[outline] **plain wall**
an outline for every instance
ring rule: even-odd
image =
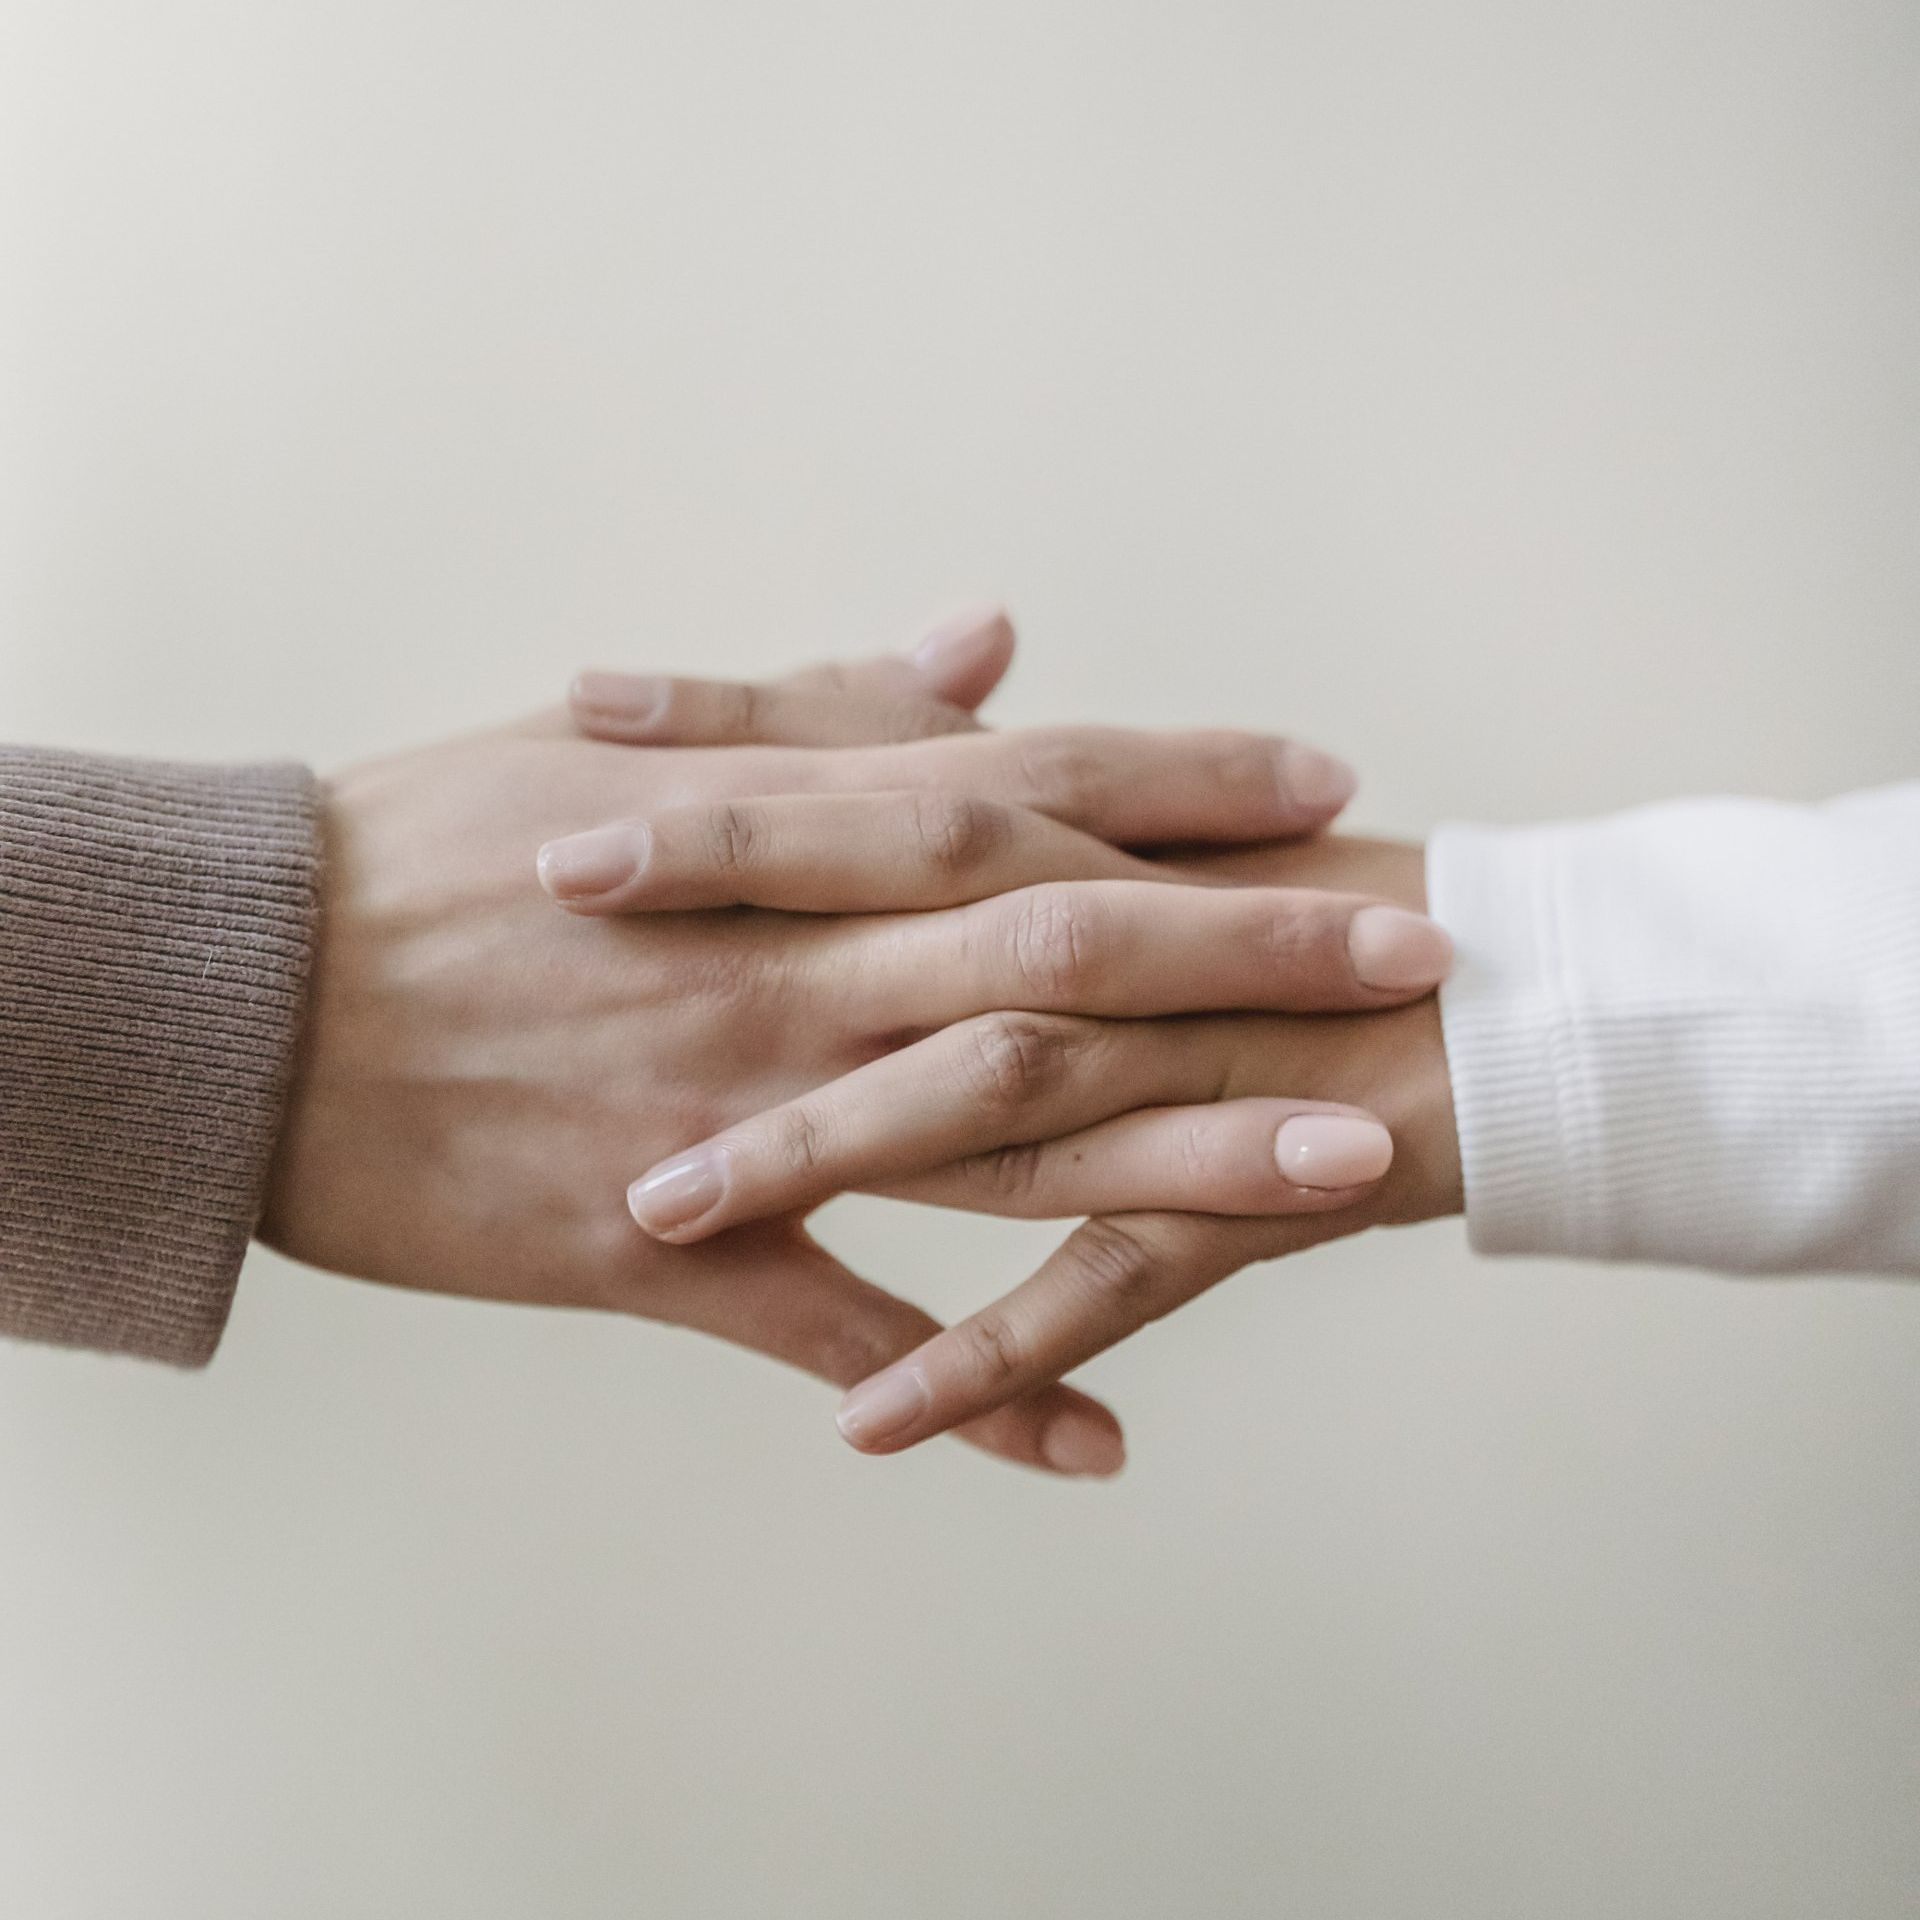
[[[1346,750],[1366,775],[1358,823],[1417,834],[1445,816],[1524,820],[1711,788],[1811,797],[1920,768],[1920,17],[1909,0],[1278,5],[530,0],[0,0],[0,734],[183,756],[303,755],[323,767],[549,700],[584,661],[748,671],[898,643],[953,599],[1005,595],[1027,640],[1004,720],[1249,721]],[[1128,1419],[1135,1459],[1116,1486],[1043,1484],[946,1445],[875,1464],[838,1443],[826,1393],[736,1352],[652,1327],[403,1297],[253,1259],[218,1363],[203,1377],[17,1347],[0,1352],[0,1912],[26,1920],[577,1916],[1356,1916],[1888,1920],[1920,1910],[1920,1293],[1894,1284],[1778,1284],[1473,1260],[1453,1222],[1254,1271],[1087,1371]],[[858,1266],[951,1313],[1016,1278],[1052,1234],[856,1202],[827,1215],[827,1237]]]

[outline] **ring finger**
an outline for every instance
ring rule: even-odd
[[[1312,1012],[1374,1010],[1422,996],[1443,980],[1452,961],[1451,942],[1436,922],[1397,906],[1356,895],[1304,889],[1194,887],[1161,881],[1105,880],[1035,885],[943,913],[879,918],[849,924],[828,959],[844,967],[849,949],[864,962],[862,1013],[876,1033],[928,1027],[999,1009],[1066,1012],[1122,1018],[1232,1010]]]
[[[842,1191],[888,1185],[1004,1148],[1076,1133],[1134,1109],[1211,1100],[1229,1069],[1210,1054],[1229,1031],[1200,1023],[1141,1028],[1081,1019],[1001,1013],[953,1027],[727,1129],[646,1172],[628,1191],[634,1219],[655,1237],[682,1245],[746,1222],[806,1210]],[[1360,1111],[1304,1102],[1238,1101],[1226,1118],[1160,1117],[1109,1134],[1081,1173],[1091,1193],[1125,1194],[1127,1180],[1157,1161],[1151,1184],[1186,1208],[1203,1211],[1307,1212],[1345,1204],[1384,1173],[1392,1151],[1385,1129]],[[1069,1151],[1048,1161],[1047,1201],[1066,1199],[1074,1185]],[[1181,1161],[1178,1136],[1196,1139],[1199,1153]]]
[[[894,795],[802,794],[670,808],[648,818],[614,823],[549,844],[538,861],[541,880],[558,903],[582,915],[750,906],[815,913],[921,910],[964,904],[1054,878],[1165,878],[1157,868],[1078,830],[1025,808],[950,794],[910,792]]]

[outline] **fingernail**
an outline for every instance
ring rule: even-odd
[[[1011,628],[1006,612],[998,606],[977,606],[955,614],[937,625],[915,648],[910,657],[913,665],[931,678],[947,678],[994,647],[1001,645]]]
[[[857,1448],[880,1446],[902,1434],[924,1415],[931,1403],[931,1394],[923,1375],[916,1367],[904,1366],[889,1369],[855,1386],[846,1396],[835,1419],[842,1436]]]
[[[636,1222],[650,1232],[661,1236],[685,1227],[712,1209],[723,1196],[726,1185],[724,1159],[717,1149],[699,1148],[662,1163],[628,1188],[628,1206]]]
[[[1453,955],[1452,941],[1441,925],[1425,916],[1399,907],[1381,905],[1362,908],[1350,918],[1347,947],[1355,977],[1362,985],[1382,991],[1404,991],[1437,985],[1449,972]]]
[[[1315,1190],[1330,1190],[1370,1184],[1386,1173],[1393,1158],[1393,1142],[1387,1129],[1375,1121],[1342,1115],[1305,1115],[1292,1117],[1277,1130],[1275,1152],[1280,1172],[1295,1185]]]
[[[1056,1416],[1044,1430],[1041,1441],[1042,1458],[1056,1471],[1073,1476],[1104,1477],[1117,1473],[1125,1463],[1125,1448],[1121,1436],[1105,1423],[1082,1411],[1068,1411]]]
[[[1358,787],[1358,775],[1347,763],[1318,749],[1289,742],[1280,748],[1282,787],[1300,811],[1312,815],[1334,816],[1351,800]]]
[[[564,901],[577,900],[610,892],[636,878],[645,860],[650,837],[646,828],[635,823],[598,828],[551,842],[541,849],[536,862],[540,881],[553,898]]]
[[[601,670],[580,672],[571,685],[569,697],[573,706],[628,726],[642,726],[657,718],[665,702],[665,686],[658,677],[633,675]]]

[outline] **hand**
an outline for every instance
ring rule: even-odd
[[[937,1036],[732,1128],[637,1183],[637,1216],[684,1244],[776,1213],[798,1214],[851,1187],[1027,1218],[1098,1212],[1022,1287],[854,1388],[842,1406],[842,1432],[862,1450],[893,1453],[1037,1389],[1244,1266],[1372,1225],[1423,1219],[1460,1210],[1461,1174],[1437,1003],[1429,997],[1395,1010],[1348,1016],[1102,1020],[1035,1018],[1021,1024],[1026,1067],[1005,1077],[989,1114],[954,1111],[950,1064],[964,1029]],[[1351,1102],[1386,1121],[1396,1145],[1390,1170],[1355,1204],[1282,1216],[1269,1202],[1275,1155],[1301,1118],[1271,1126],[1267,1098],[1284,1092],[1292,1101]],[[1335,889],[1425,911],[1422,849],[1402,844],[1326,838],[1208,859],[1182,875],[1244,886]],[[718,1198],[692,1221],[654,1216],[649,1194],[673,1191],[689,1158],[722,1169]],[[1266,1217],[1210,1218],[1193,1207]],[[765,872],[762,892],[793,890]],[[1018,1144],[980,1150],[992,1132]],[[809,1144],[803,1166],[791,1148],[795,1138]]]
[[[483,1297],[614,1308],[704,1328],[848,1384],[938,1331],[919,1311],[861,1283],[786,1220],[708,1247],[665,1247],[636,1233],[616,1202],[624,1171],[879,1056],[898,1038],[1018,1001],[1028,981],[985,915],[799,919],[754,913],[694,914],[596,927],[551,911],[527,877],[540,844],[616,814],[692,808],[721,852],[751,848],[752,795],[836,800],[880,790],[873,811],[924,829],[928,846],[952,846],[951,822],[980,816],[1055,835],[1090,862],[1120,858],[1087,833],[1145,842],[1311,830],[1338,804],[1294,788],[1289,776],[1316,763],[1301,750],[1243,735],[1139,736],[1089,730],[945,737],[845,751],[751,748],[645,752],[555,738],[545,724],[421,751],[341,776],[328,785],[328,867],[311,1012],[268,1196],[262,1236],[295,1256],[342,1272]],[[1051,1388],[971,1423],[968,1437],[1015,1460],[1080,1468],[1118,1463],[1117,1425],[1086,1397]],[[1280,965],[1258,983],[1258,1004],[1324,1003],[1328,981]],[[1151,928],[1138,1004],[1160,1004],[1178,927]],[[1324,958],[1338,943],[1323,928],[1307,942]],[[1118,982],[1102,987],[1110,1011],[1127,1005]],[[1349,1004],[1379,1003],[1355,982]]]

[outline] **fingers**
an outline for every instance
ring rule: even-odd
[[[1014,648],[1013,628],[1001,609],[978,609],[955,617],[927,636],[913,654],[811,668],[774,682],[753,683],[590,670],[577,677],[569,692],[569,708],[577,729],[590,737],[627,744],[698,746],[753,744],[828,747],[911,740],[977,728],[972,712],[1004,675]]]
[[[842,1191],[886,1186],[1010,1147],[1079,1135],[1047,1158],[1036,1196],[1069,1212],[1148,1203],[1127,1184],[1141,1178],[1173,1205],[1203,1211],[1289,1212],[1347,1205],[1385,1174],[1392,1150],[1385,1128],[1355,1109],[1270,1100],[1238,1101],[1202,1114],[1144,1116],[1092,1137],[1082,1131],[1133,1109],[1210,1101],[1225,1069],[1209,1056],[1206,1033],[1189,1034],[1173,1023],[1144,1029],[1069,1018],[1004,1013],[961,1024],[748,1119],[649,1170],[628,1191],[633,1217],[656,1238],[684,1245],[747,1221],[801,1212]]]
[[[802,1233],[785,1226],[740,1234],[689,1257],[678,1278],[650,1283],[644,1307],[650,1316],[673,1321],[754,1349],[844,1388],[939,1334],[939,1323],[917,1308],[859,1278]],[[964,1425],[957,1436],[982,1450],[1023,1465],[1069,1475],[1110,1475],[1124,1463],[1124,1442],[1118,1421],[1101,1403],[1075,1390],[1049,1384],[1038,1393],[997,1408]]]
[[[618,823],[552,843],[539,856],[541,882],[560,904],[587,915],[748,905],[814,913],[920,910],[962,904],[1055,878],[1158,877],[1155,867],[1032,810],[955,794],[904,793],[876,795],[793,795],[666,810],[649,819]]]
[[[1353,895],[1273,888],[1207,889],[1150,881],[1047,882],[944,913],[854,923],[843,935],[857,957],[863,951],[864,1014],[876,1032],[950,1022],[990,1010],[1057,1011],[1126,1018],[1222,1010],[1315,1012],[1377,1009],[1423,995],[1440,982],[1451,966],[1451,942],[1437,923],[1407,910]],[[827,964],[845,966],[845,955],[836,949]]]
[[[929,631],[907,658],[932,695],[970,713],[977,709],[1002,681],[1011,663],[1016,644],[1014,627],[1003,607],[977,606],[955,612]],[[811,684],[824,678],[830,692],[836,668],[831,666],[806,669],[798,678]]]
[[[884,675],[854,668],[845,669],[843,692],[781,682],[755,683],[668,676],[640,676],[601,670],[582,672],[569,687],[568,702],[576,727],[586,736],[616,743],[702,747],[761,743],[821,747],[916,739],[975,727],[971,713],[900,682],[912,674],[903,662],[873,662],[870,667],[899,669]]]
[[[1051,816],[1115,844],[1140,846],[1269,840],[1320,831],[1351,799],[1358,780],[1345,764],[1315,748],[1256,734],[1225,731],[1150,732],[1084,727],[959,735],[898,745],[857,748],[822,758],[798,786],[863,791],[926,789],[1010,802]]]
[[[895,1197],[1020,1218],[1061,1218],[1148,1210],[1259,1216],[1334,1209],[1351,1204],[1377,1185],[1391,1166],[1394,1142],[1386,1127],[1362,1110],[1330,1104],[1260,1098],[1197,1106],[1139,1110],[1057,1139],[1006,1147],[875,1189]]]
[[[1114,1045],[1115,1029],[1098,1021],[1008,1013],[960,1023],[724,1130],[647,1171],[628,1190],[634,1219],[656,1238],[683,1245],[747,1220],[806,1210],[837,1192],[899,1179],[1000,1147],[1072,1132],[1138,1106],[1205,1100],[1223,1068],[1174,1042],[1169,1028],[1144,1029],[1125,1047]]]
[[[838,1416],[841,1434],[860,1451],[891,1454],[1019,1399],[1206,1290],[1250,1261],[1291,1251],[1345,1231],[1345,1216],[1335,1214],[1289,1222],[1222,1221],[1181,1214],[1143,1213],[1091,1220],[1072,1234],[1035,1275],[995,1304],[936,1337],[848,1393]]]

